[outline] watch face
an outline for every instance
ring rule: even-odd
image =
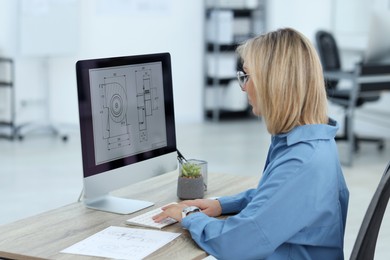
[[[194,206],[190,206],[185,208],[184,208],[182,212],[183,214],[181,215],[186,216],[190,213],[195,212],[200,212],[200,209],[198,207]]]

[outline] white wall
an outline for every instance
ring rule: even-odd
[[[50,115],[53,122],[78,124],[77,96],[74,63],[80,59],[169,51],[172,55],[175,104],[175,109],[177,122],[202,121],[203,59],[203,0],[141,0],[137,1],[107,0],[88,0],[78,1],[79,23],[78,32],[73,40],[78,43],[77,51],[70,56],[56,57],[49,58],[49,70],[47,71],[40,58],[21,56],[19,49],[19,0],[0,0],[0,55],[15,58],[16,66],[17,118],[19,122],[30,121],[44,116],[40,103],[45,93],[45,77],[49,77],[50,89]],[[315,32],[320,28],[340,32],[345,36],[350,33],[339,26],[341,17],[351,25],[356,17],[351,11],[357,9],[359,13],[364,13],[364,8],[371,0],[347,1],[356,7],[347,8],[337,0],[312,1],[308,0],[268,0],[267,24],[269,29],[289,26],[297,29],[313,40]],[[376,6],[389,6],[389,0],[376,0]],[[386,111],[386,104],[376,104],[378,108]],[[128,3],[127,7],[119,8],[122,3]],[[361,32],[348,27],[350,32]],[[135,7],[134,3],[144,3]]]
[[[309,39],[313,40],[315,32],[320,29],[331,30],[331,11],[332,6],[331,4],[332,0],[313,1],[309,0],[295,0],[291,1],[283,0],[268,0],[268,29],[272,30],[285,27],[291,27],[296,29],[306,35]]]
[[[17,18],[15,15],[17,6],[16,3],[17,1],[4,0],[0,0],[0,56],[9,55],[14,55],[17,44],[17,40],[15,32],[15,27],[17,23]]]
[[[77,60],[102,57],[131,55],[158,52],[170,52],[172,57],[172,64],[176,120],[181,121],[202,121],[203,63],[203,1],[195,0],[188,0],[184,2],[179,0],[146,0],[132,1],[108,0],[84,0],[78,2],[79,24],[78,32],[73,40],[79,44],[76,52],[67,56],[61,55],[57,57],[53,56],[48,58],[48,68],[44,67],[43,58],[26,56],[21,54],[17,43],[20,38],[19,31],[20,22],[19,1],[11,0],[0,0],[0,39],[8,39],[0,41],[0,54],[14,58],[16,62],[16,79],[15,86],[17,97],[17,122],[24,122],[44,117],[41,101],[45,96],[45,80],[48,79],[50,96],[50,117],[53,122],[60,123],[78,124],[77,91],[75,75],[75,64]],[[66,27],[66,19],[62,25],[56,24],[51,25],[61,28]]]

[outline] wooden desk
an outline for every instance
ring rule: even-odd
[[[0,226],[0,258],[23,259],[75,259],[75,255],[60,253],[60,251],[110,226],[119,226],[126,227],[125,220],[152,209],[152,207],[130,215],[121,215],[88,209],[81,203],[76,202],[51,211],[6,225]],[[178,172],[172,172],[130,186],[114,193],[119,196],[156,202],[153,208],[158,207],[173,201],[179,201],[176,194]],[[178,223],[163,229],[166,231],[183,233],[183,234],[169,244],[150,255],[147,259],[202,259],[208,255],[194,243],[187,231],[182,229]],[[259,176],[248,177],[218,174],[209,174],[208,188],[205,197],[210,197],[234,194],[249,188],[256,187],[258,182]],[[77,259],[94,259],[92,257],[77,255]]]

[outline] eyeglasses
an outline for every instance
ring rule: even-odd
[[[238,82],[242,90],[245,91],[245,84],[248,82],[250,75],[245,73],[246,72],[241,71],[237,71],[237,76]]]

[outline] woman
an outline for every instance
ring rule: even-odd
[[[177,205],[166,207],[162,213],[154,217],[155,221],[160,221],[169,216],[181,222],[183,227],[188,229],[196,243],[207,252],[219,259],[343,259],[343,242],[349,194],[339,162],[336,144],[334,138],[338,129],[336,122],[327,117],[327,101],[321,65],[316,52],[309,40],[297,31],[287,28],[265,34],[249,40],[237,48],[243,62],[243,72],[238,72],[238,77],[242,90],[246,91],[254,114],[262,117],[272,138],[262,177],[257,188],[248,190],[234,196],[221,197],[216,200],[200,200],[184,201]],[[213,218],[223,214],[236,214],[225,219]]]

